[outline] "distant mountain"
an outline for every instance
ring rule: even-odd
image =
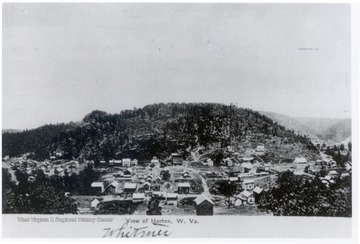
[[[259,112],[265,115],[282,125],[286,128],[302,135],[306,135],[314,141],[329,141],[335,143],[349,142],[351,135],[351,119],[318,118],[293,117],[271,112]]]
[[[351,119],[344,119],[339,122],[331,126],[325,130],[322,133],[325,140],[328,140],[336,142],[343,142],[347,143],[347,142],[351,141]]]
[[[264,115],[252,110],[219,104],[209,103],[169,103],[148,105],[142,108],[122,111],[118,114],[111,114],[101,111],[94,111],[84,117],[82,123],[44,126],[36,129],[14,134],[8,133],[3,134],[3,151],[6,155],[15,156],[23,153],[34,152],[36,158],[44,159],[56,151],[63,151],[65,158],[107,159],[128,157],[142,159],[148,159],[154,156],[165,158],[174,152],[182,154],[185,158],[189,158],[192,152],[201,148],[210,152],[216,147],[223,149],[230,145],[237,148],[237,151],[242,152],[250,148],[254,149],[261,142],[272,154],[272,160],[283,158],[292,159],[300,154],[316,157],[316,149],[308,138],[297,135],[283,126]]]
[[[2,129],[2,133],[18,133],[23,131],[24,130],[12,129]]]
[[[309,127],[316,132],[321,135],[323,135],[325,131],[331,127],[332,126],[342,121],[342,119],[328,118],[323,118],[303,117],[294,117],[294,119],[295,119],[302,124]]]
[[[293,131],[295,132],[293,133],[309,136],[307,137],[319,139],[321,135],[318,131],[314,130],[311,126],[311,124],[307,125],[303,123],[296,118],[272,112],[265,112],[261,111],[260,113],[261,113],[272,119],[286,128]]]

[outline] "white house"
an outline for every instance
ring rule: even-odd
[[[338,177],[338,173],[334,170],[331,170],[329,173],[329,175],[332,179]]]
[[[302,157],[297,157],[299,158],[295,158],[295,161],[294,159],[293,163],[298,164],[305,164],[309,162],[304,158]]]
[[[131,166],[137,166],[138,164],[138,160],[137,159],[133,159],[131,162]]]
[[[145,198],[145,194],[143,193],[133,193],[132,198],[132,200],[135,204],[135,202],[143,202]]]
[[[91,205],[92,208],[96,208],[97,206],[100,202],[97,198],[96,198],[92,200]]]
[[[255,151],[256,154],[260,156],[265,154],[265,149],[264,145],[259,144],[256,148]]]
[[[122,159],[122,166],[125,167],[130,167],[131,165],[131,160],[129,158],[126,158]]]
[[[251,191],[254,189],[254,180],[252,179],[244,179],[243,182],[242,186],[244,190]]]
[[[104,187],[104,183],[102,182],[93,182],[91,185],[91,187],[97,189],[97,190],[99,193],[103,193],[105,188]]]

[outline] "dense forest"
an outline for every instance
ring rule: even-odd
[[[292,171],[286,171],[278,174],[277,186],[266,192],[264,197],[265,203],[259,206],[272,211],[275,216],[317,216],[340,217],[352,217],[351,176],[342,177],[336,178],[335,182],[329,186],[326,186],[326,184],[322,183],[320,176],[321,172],[312,180],[305,180],[300,176],[296,176]]]
[[[199,146],[208,147],[215,143],[220,143],[222,147],[226,147],[233,140],[239,141],[250,138],[257,138],[260,142],[260,138],[285,138],[289,141],[305,145],[308,150],[316,151],[316,149],[309,139],[304,136],[297,135],[293,132],[274,122],[266,116],[254,111],[221,104],[207,103],[170,103],[166,104],[155,104],[123,111],[118,114],[110,114],[100,111],[94,111],[84,117],[81,123],[71,124],[47,125],[39,128],[18,133],[3,133],[3,154],[11,157],[30,152],[32,158],[40,160],[47,158],[56,151],[64,151],[64,158],[68,159],[81,157],[92,160],[128,157],[141,159],[152,158],[154,155],[161,158],[167,157],[174,152],[180,153],[186,157],[190,155],[190,151]]]

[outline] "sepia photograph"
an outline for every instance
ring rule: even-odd
[[[258,226],[266,228],[273,222],[292,220],[303,228],[321,228],[322,223],[335,223],[325,233],[317,232],[314,237],[342,237],[350,235],[355,212],[353,182],[358,172],[352,172],[354,143],[354,110],[353,97],[359,95],[352,90],[351,4],[170,3],[2,3],[2,201],[3,235],[11,237],[42,237],[40,225],[50,229],[64,228],[64,236],[77,237],[70,229],[101,226],[98,231],[83,232],[79,237],[154,238],[166,237],[251,237],[234,232],[234,225],[252,225],[266,220]],[[181,225],[189,229],[210,226],[207,230],[182,233]],[[45,232],[43,237],[59,237],[55,231]],[[271,237],[288,237],[294,233],[285,235],[272,232]],[[219,221],[223,222],[224,233],[217,232]],[[252,237],[267,237],[251,229]],[[347,222],[343,226],[335,221]],[[304,230],[305,236],[313,237]]]

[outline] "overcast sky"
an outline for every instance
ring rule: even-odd
[[[275,112],[294,116],[342,118],[351,116],[350,37],[350,9],[349,5],[258,4],[18,4],[3,4],[3,128],[23,129],[36,127],[48,123],[78,121],[93,110],[98,109],[111,113],[159,102],[202,102],[237,103],[239,107]]]

